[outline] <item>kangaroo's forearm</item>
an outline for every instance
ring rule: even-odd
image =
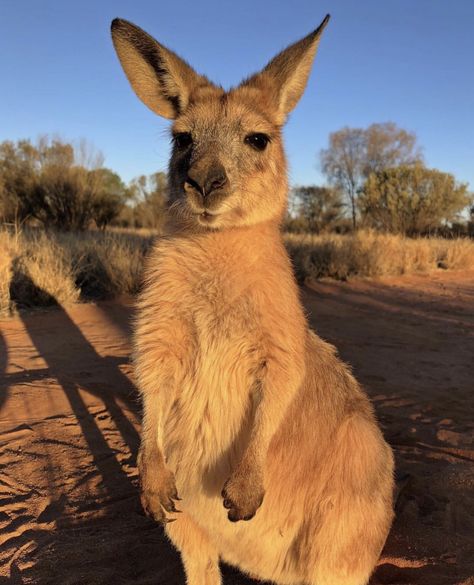
[[[241,465],[247,468],[252,467],[263,469],[269,446],[274,435],[280,427],[289,407],[300,387],[304,374],[304,364],[300,357],[293,360],[292,356],[282,351],[277,355],[267,359],[256,392],[255,400],[254,417],[249,442],[242,458]]]
[[[144,412],[143,419],[142,440],[139,453],[138,460],[142,505],[147,514],[151,515],[157,522],[166,523],[173,520],[166,515],[176,512],[175,502],[178,498],[173,472],[167,468],[163,447],[163,432],[164,422],[169,406],[172,402],[172,397],[164,391],[153,391],[143,392],[143,404]]]
[[[164,464],[163,447],[164,422],[166,418],[166,413],[173,398],[169,394],[169,387],[167,393],[165,388],[161,388],[156,391],[143,393],[143,414],[141,451],[143,451],[143,456],[152,458]]]
[[[138,360],[136,366],[137,380],[142,398],[143,416],[142,420],[141,449],[144,455],[152,457],[157,460],[163,460],[164,425],[169,409],[175,398],[177,385],[177,373],[179,362],[175,354],[164,348],[155,347],[152,354]]]
[[[270,442],[277,431],[280,427],[292,401],[297,393],[304,375],[304,363],[300,365],[300,359],[293,360],[290,353],[283,351],[278,356],[274,354],[266,360],[254,397],[254,417],[248,444],[240,461],[225,484],[222,493],[224,500],[224,506],[229,510],[228,517],[231,521],[251,519],[262,503],[265,491],[265,465]]]
[[[249,442],[242,458],[242,466],[248,468],[252,467],[263,469],[266,457],[272,438],[280,427],[289,407],[300,387],[305,375],[305,345],[307,330],[304,316],[301,310],[295,311],[293,320],[289,321],[285,310],[293,304],[297,306],[297,295],[294,291],[286,296],[260,299],[260,313],[262,318],[261,331],[262,368],[258,374],[258,382],[254,395],[254,417]],[[268,302],[272,306],[270,311]]]
[[[156,307],[146,308],[138,325],[135,340],[135,370],[138,387],[142,396],[143,411],[142,450],[152,453],[157,450],[161,453],[163,449],[163,441],[164,423],[169,409],[174,400],[182,369],[182,365],[189,343],[188,328],[185,321],[179,318],[173,306],[161,300]]]

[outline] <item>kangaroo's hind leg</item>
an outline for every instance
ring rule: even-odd
[[[312,539],[308,538],[313,546],[308,564],[310,569],[308,582],[314,585],[366,585],[378,559],[390,528],[393,516],[392,505],[393,481],[393,457],[379,430],[371,420],[355,414],[343,423],[334,442],[334,447],[326,473],[328,479],[325,490],[315,510]]]
[[[219,556],[216,548],[211,542],[205,531],[197,525],[193,519],[189,517],[186,513],[182,513],[175,521],[166,525],[166,531],[168,536],[172,542],[180,552],[185,570],[187,585],[222,585],[221,573],[219,566]]]

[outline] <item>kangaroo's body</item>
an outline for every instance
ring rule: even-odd
[[[128,22],[114,21],[114,42],[129,79],[140,97],[158,113],[175,118],[175,147],[170,167],[171,197],[169,235],[159,240],[148,260],[144,288],[139,301],[135,335],[137,379],[144,403],[144,422],[139,462],[144,508],[159,521],[165,522],[167,533],[181,553],[189,585],[218,585],[221,581],[218,563],[220,558],[259,579],[294,585],[363,585],[368,580],[382,548],[392,520],[393,457],[378,428],[368,400],[334,350],[308,329],[292,272],[279,230],[287,190],[284,157],[279,130],[285,116],[302,92],[321,30],[290,48],[292,69],[281,54],[259,75],[227,94],[196,74],[184,62]]]

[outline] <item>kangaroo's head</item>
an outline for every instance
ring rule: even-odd
[[[296,105],[303,93],[322,32],[329,19],[329,14],[317,29],[279,54],[261,71],[227,92],[196,72],[176,54],[159,43],[137,26],[117,18],[112,23],[113,42],[123,68],[135,93],[155,113],[174,121],[172,126],[173,146],[169,169],[169,210],[175,224],[183,229],[198,231],[256,224],[265,221],[280,221],[286,208],[287,188],[286,163],[283,147],[281,129],[289,113]]]

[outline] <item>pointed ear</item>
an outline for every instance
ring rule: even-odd
[[[259,73],[250,78],[244,85],[258,87],[265,90],[270,89],[271,94],[280,115],[281,123],[283,123],[287,116],[294,108],[303,94],[322,33],[330,18],[328,13],[317,29],[299,41],[291,45],[280,53]]]
[[[112,39],[121,64],[130,83],[137,96],[152,110],[163,117],[173,119],[183,112],[188,105],[191,93],[199,87],[213,85],[203,76],[199,75],[183,60],[174,53],[162,45],[141,29],[128,21],[120,19],[113,19],[111,27]]]

